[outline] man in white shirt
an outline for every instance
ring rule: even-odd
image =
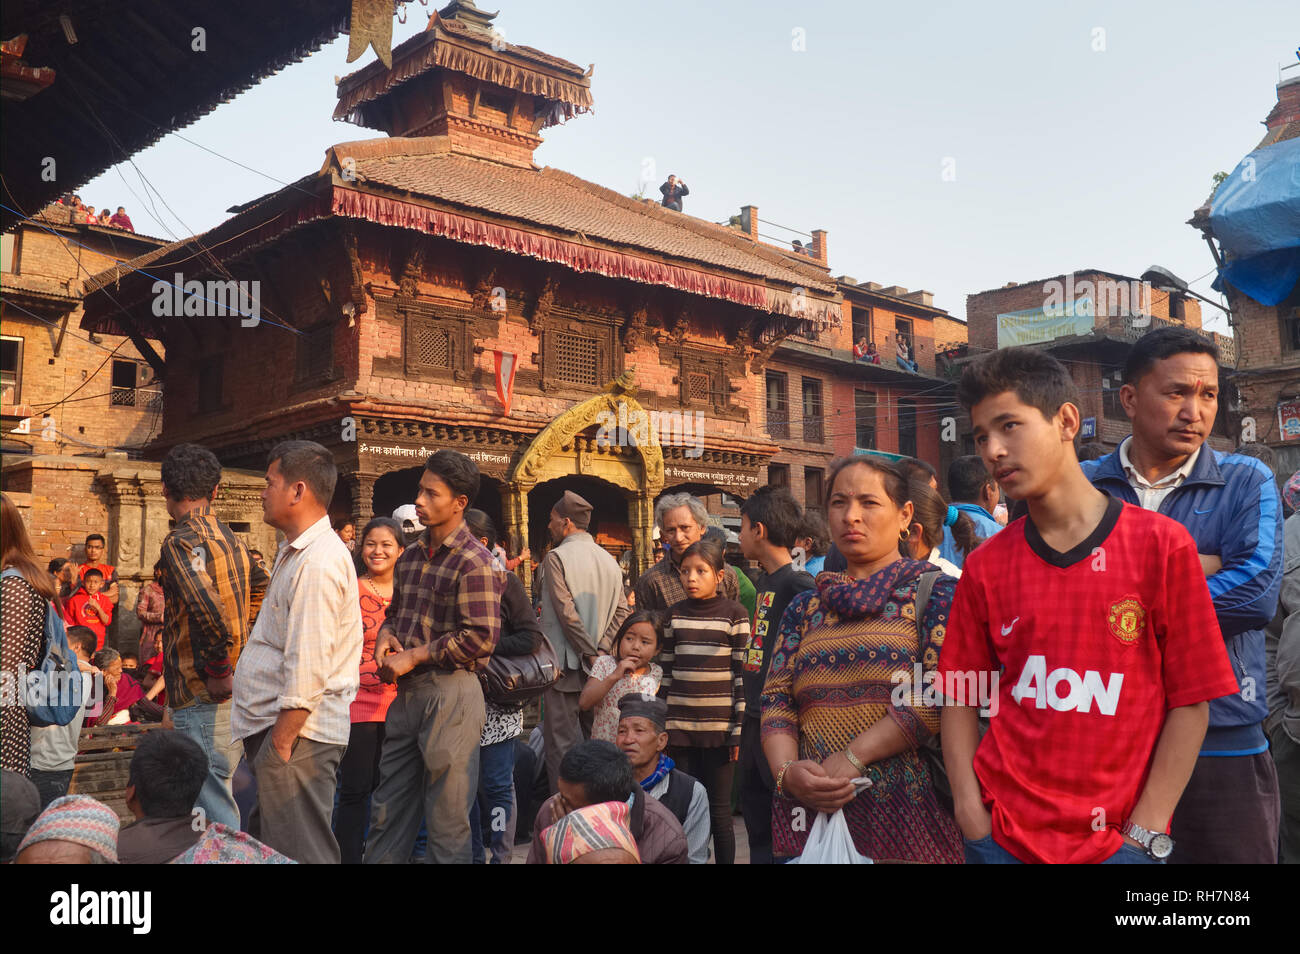
[[[248,826],[251,835],[301,863],[338,863],[341,855],[330,825],[338,768],[350,736],[350,707],[358,688],[363,635],[356,571],[347,547],[332,530],[327,510],[338,475],[330,452],[312,441],[285,441],[271,451],[262,499],[265,521],[284,534],[261,610],[235,671],[232,718],[233,738],[243,741],[246,759],[257,781],[258,799]]]

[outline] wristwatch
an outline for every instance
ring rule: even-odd
[[[1163,861],[1171,855],[1175,842],[1168,834],[1161,832],[1153,832],[1129,820],[1120,829],[1121,834],[1135,840],[1145,849],[1148,856],[1157,861]]]

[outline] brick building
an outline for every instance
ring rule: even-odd
[[[744,496],[759,484],[777,447],[762,431],[763,369],[784,338],[801,323],[841,314],[841,296],[820,265],[757,245],[736,231],[624,196],[531,160],[542,130],[591,108],[590,71],[532,48],[502,43],[484,12],[458,1],[431,19],[428,29],[394,49],[391,72],[375,63],[341,80],[335,117],[387,132],[387,137],[331,146],[321,170],[239,208],[232,218],[200,238],[220,260],[220,274],[205,273],[192,241],[176,243],[99,276],[88,301],[87,329],[156,335],[167,345],[167,400],[154,456],[182,439],[209,445],[228,467],[259,468],[273,444],[291,436],[316,440],[333,450],[343,476],[331,510],[363,521],[412,500],[424,457],[440,447],[460,450],[478,462],[484,478],[477,504],[498,520],[513,551],[526,542],[540,552],[549,507],[569,487],[593,501],[597,538],[641,569],[651,557],[650,522],[654,496],[672,489]],[[130,269],[147,266],[152,273],[183,273],[181,284],[232,279],[254,290],[260,312],[159,315],[149,281]],[[515,367],[510,407],[500,398],[506,386]]]
[[[1232,310],[1239,350],[1232,380],[1241,397],[1233,434],[1243,440],[1252,439],[1272,446],[1277,459],[1277,475],[1284,480],[1300,469],[1300,281],[1276,304],[1263,304],[1226,280],[1223,289]],[[1300,136],[1300,75],[1295,75],[1277,85],[1277,102],[1264,121],[1266,133],[1256,147],[1256,151],[1294,140]],[[1203,232],[1218,264],[1222,264],[1225,252],[1233,251],[1216,242],[1210,218],[1212,195],[1194,214],[1189,224]],[[1293,248],[1292,257],[1300,256]]]
[[[783,341],[768,364],[764,379],[767,435],[783,447],[768,466],[768,483],[787,484],[804,507],[822,507],[827,467],[834,458],[870,451],[891,455],[921,457],[943,472],[948,459],[940,442],[939,412],[951,404],[952,384],[936,374],[936,333],[955,339],[965,327],[933,305],[933,294],[839,276],[834,280],[843,298],[843,310],[836,320],[820,325],[808,324]],[[898,336],[902,335],[920,370],[906,370],[896,362]],[[880,363],[855,358],[854,345],[864,341],[875,343]],[[815,248],[825,250],[825,233],[816,233]]]
[[[1196,330],[1219,346],[1223,387],[1218,416],[1208,444],[1221,451],[1234,447],[1228,426],[1233,399],[1227,376],[1237,361],[1236,339],[1202,329],[1199,302],[1185,295],[1153,289],[1136,278],[1094,269],[1085,269],[1037,281],[1017,283],[967,296],[968,354],[957,363],[964,364],[979,354],[1002,347],[1022,345],[1044,348],[1068,366],[1080,393],[1084,428],[1079,440],[1101,442],[1112,450],[1132,430],[1119,399],[1121,372],[1133,341],[1155,327],[1178,324]],[[967,415],[959,414],[960,454],[975,453]]]

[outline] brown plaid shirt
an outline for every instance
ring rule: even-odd
[[[204,678],[230,675],[256,619],[269,581],[267,571],[252,562],[248,552],[229,527],[217,519],[208,506],[195,509],[167,535],[162,544],[164,609],[163,636],[164,675],[169,708],[178,709],[197,703],[211,703]]]
[[[689,598],[680,580],[679,570],[680,562],[671,550],[666,557],[655,564],[639,577],[635,589],[637,610],[656,610],[664,614],[669,608]],[[739,586],[736,577],[737,570],[728,564],[717,594],[733,601],[739,601]]]
[[[504,574],[493,567],[492,557],[463,523],[430,554],[428,530],[401,554],[394,571],[393,598],[379,633],[396,637],[405,650],[431,643],[432,664],[415,667],[414,673],[434,669],[475,671],[477,662],[489,658],[498,644],[505,583]]]

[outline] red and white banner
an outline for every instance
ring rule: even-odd
[[[510,353],[499,351],[494,351],[495,383],[498,398],[503,406],[505,415],[509,415],[513,398],[513,392],[517,362],[517,355]]]

